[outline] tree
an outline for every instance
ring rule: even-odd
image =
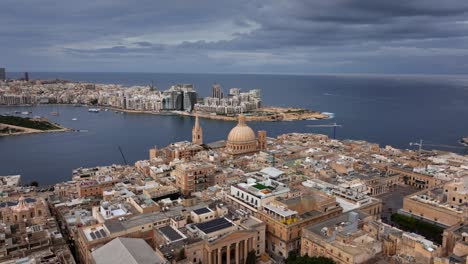
[[[178,255],[177,260],[181,260],[185,259],[186,255],[185,257],[185,248],[181,248]]]
[[[248,252],[246,260],[246,264],[256,264],[256,254],[254,250],[251,250],[253,251]]]
[[[286,261],[287,264],[335,264],[335,263],[332,259],[320,256],[318,258],[317,256],[309,257],[308,255],[302,256],[297,256],[295,252],[294,253],[290,253],[287,260]]]

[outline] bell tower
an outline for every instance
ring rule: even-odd
[[[192,143],[195,144],[199,145],[203,144],[203,131],[199,123],[199,118],[197,113],[196,115],[195,124],[192,130]]]

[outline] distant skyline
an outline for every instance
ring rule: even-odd
[[[0,67],[5,67],[8,72],[75,72],[143,72],[228,73],[341,74],[358,73],[383,74],[468,74],[468,1],[452,0],[438,1],[434,0],[388,1],[362,0],[314,0],[304,1],[290,0],[268,1],[247,0],[189,1],[178,0],[166,1],[142,0],[57,1],[5,0],[0,4]]]

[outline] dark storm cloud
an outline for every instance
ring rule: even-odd
[[[62,1],[43,0],[40,4],[31,0],[4,0],[0,12],[0,60],[10,68],[87,70],[91,67],[112,70],[137,70],[150,68],[154,71],[195,71],[317,72],[356,72],[411,73],[416,72],[439,73],[459,73],[468,71],[468,65],[463,61],[468,53],[468,1],[452,0],[437,1],[433,0],[389,1],[361,0],[279,0],[271,1],[249,0],[187,1],[180,0],[164,1],[143,0],[137,2],[128,0]]]

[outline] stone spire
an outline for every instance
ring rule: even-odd
[[[200,145],[203,144],[203,131],[199,123],[199,118],[197,113],[194,126],[192,130],[192,143]]]
[[[245,126],[246,124],[246,119],[244,115],[243,114],[239,114],[238,119],[238,126]]]

